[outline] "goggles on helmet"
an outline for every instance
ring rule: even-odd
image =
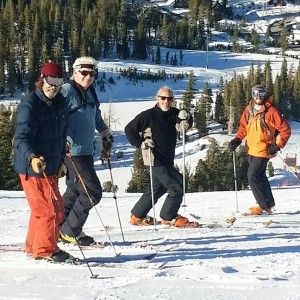
[[[64,79],[60,77],[47,76],[45,77],[44,78],[44,82],[49,85],[52,86],[58,87],[62,86],[62,85],[64,81]]]

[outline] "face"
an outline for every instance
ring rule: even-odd
[[[50,84],[49,81],[44,79],[44,83],[42,87],[42,90],[45,96],[49,99],[53,99],[58,93],[61,87],[61,85],[58,85]]]
[[[83,89],[87,89],[93,82],[96,74],[95,70],[88,68],[75,69],[73,70],[73,74],[75,82],[80,85]]]
[[[157,103],[160,108],[164,111],[169,111],[172,106],[173,100],[174,99],[172,91],[171,91],[167,89],[163,89],[158,93],[157,98]]]
[[[254,91],[253,93],[253,97],[254,101],[257,105],[263,105],[264,101],[266,97],[266,92],[257,90],[258,91]]]

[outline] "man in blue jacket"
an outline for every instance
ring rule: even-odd
[[[68,170],[68,175],[66,180],[67,188],[63,196],[65,207],[65,218],[61,228],[61,241],[68,243],[77,243],[80,245],[90,245],[95,242],[93,238],[83,233],[82,229],[88,217],[90,209],[95,205],[99,203],[102,196],[102,188],[94,167],[93,155],[94,147],[93,140],[94,142],[95,129],[99,132],[103,142],[103,151],[109,156],[113,141],[110,131],[102,118],[99,104],[93,84],[96,75],[97,67],[97,63],[95,59],[91,57],[81,57],[76,59],[73,65],[73,74],[69,81],[62,88],[62,93],[66,98],[69,109],[69,118],[67,136],[69,152],[65,160]]]

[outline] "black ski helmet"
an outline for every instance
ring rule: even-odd
[[[252,87],[252,97],[253,99],[258,98],[263,99],[261,100],[266,100],[267,98],[267,92],[266,88],[263,84],[259,84]]]

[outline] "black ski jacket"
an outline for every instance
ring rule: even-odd
[[[175,151],[177,136],[177,132],[175,126],[176,123],[180,123],[181,120],[178,118],[179,110],[173,107],[167,112],[161,110],[160,106],[156,105],[154,107],[140,113],[130,122],[129,122],[125,128],[125,133],[128,140],[133,146],[140,147],[144,139],[144,133],[147,128],[151,128],[152,139],[156,145],[153,150],[154,158],[154,166],[169,166],[174,164]],[[191,128],[193,121],[192,116],[189,120],[189,124]]]

